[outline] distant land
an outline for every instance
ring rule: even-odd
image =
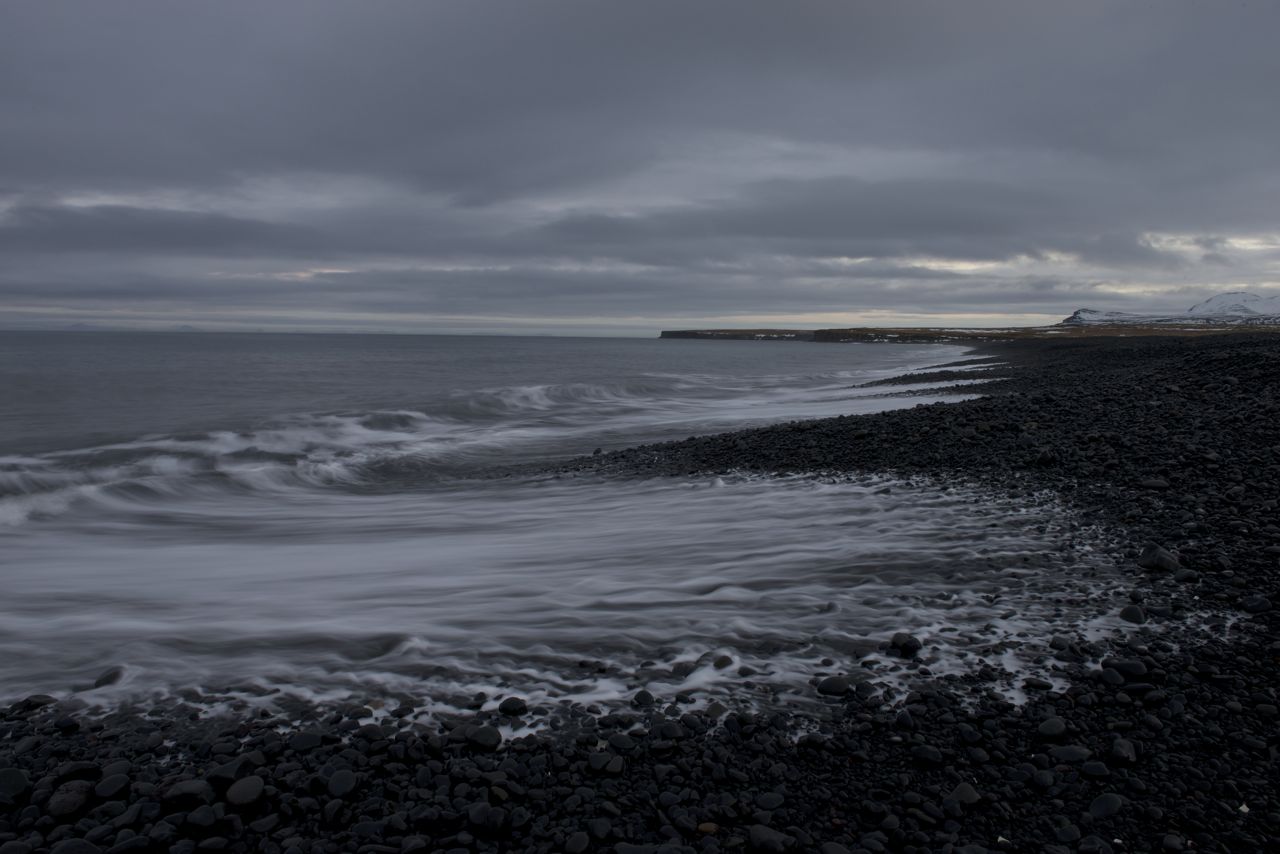
[[[963,341],[998,341],[1030,338],[1217,334],[1236,331],[1280,332],[1280,296],[1264,297],[1244,292],[1232,292],[1217,295],[1194,305],[1185,312],[1172,314],[1146,314],[1102,311],[1081,308],[1055,325],[1034,327],[979,328],[925,327],[863,327],[810,330],[761,328],[746,329],[667,330],[660,333],[661,338],[683,339],[848,342],[928,343]]]

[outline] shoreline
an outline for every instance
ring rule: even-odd
[[[994,698],[980,675],[918,690],[891,704],[849,685],[828,685],[833,718],[797,741],[782,715],[688,713],[640,692],[630,713],[557,718],[548,734],[525,737],[500,727],[525,714],[516,706],[423,728],[395,709],[300,707],[281,717],[191,719],[193,705],[88,718],[70,706],[30,699],[1,712],[0,854],[42,851],[488,851],[823,851],[1264,851],[1280,837],[1277,609],[1280,559],[1280,349],[1271,336],[1242,334],[1189,338],[1087,338],[979,344],[969,358],[994,356],[1011,365],[971,400],[780,425],[625,450],[566,462],[559,471],[624,477],[691,474],[872,472],[963,477],[1014,493],[1049,490],[1082,515],[1125,531],[1133,577],[1129,637],[1091,646],[1065,641],[1055,655],[1071,682],[1064,692],[1033,686],[1023,707]],[[1178,628],[1189,614],[1220,611],[1225,634]],[[906,660],[915,653],[904,638],[895,651]]]

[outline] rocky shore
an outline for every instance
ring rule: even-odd
[[[298,705],[275,713],[244,708],[209,715],[198,699],[104,714],[36,696],[0,711],[0,854],[118,851],[407,852],[419,851],[716,852],[1259,851],[1280,850],[1280,611],[1280,339],[1232,335],[1207,338],[1080,339],[999,343],[980,354],[1004,363],[981,399],[766,428],[582,458],[563,470],[626,477],[734,472],[821,473],[880,471],[963,478],[1017,493],[1050,490],[1076,511],[1122,532],[1133,587],[1120,615],[1131,628],[1101,642],[1063,636],[1050,642],[1068,687],[1028,680],[1028,702],[1015,706],[991,690],[987,674],[921,684],[911,695],[888,697],[857,676],[853,661],[814,686],[832,713],[809,724],[779,715],[685,710],[671,698],[637,693],[629,710],[603,716],[553,716],[543,733],[524,736],[515,724],[545,713],[511,697],[493,712],[424,725],[415,719],[412,697],[392,700],[383,708]],[[903,635],[882,652],[910,662],[920,644]]]

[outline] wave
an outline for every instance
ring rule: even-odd
[[[438,399],[427,409],[391,409],[297,414],[271,420],[251,429],[152,435],[125,442],[35,455],[0,457],[0,527],[62,515],[79,507],[119,508],[212,494],[257,493],[283,495],[317,490],[394,488],[467,474],[479,467],[589,453],[601,446],[610,448],[768,422],[888,408],[930,399],[928,388],[912,389],[918,397],[886,402],[883,387],[872,391],[850,388],[850,382],[901,372],[901,365],[891,369],[741,377],[706,373],[647,373],[613,383],[531,384],[487,387]]]

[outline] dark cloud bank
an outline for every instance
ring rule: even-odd
[[[1280,6],[1274,4],[945,2],[335,2],[84,2],[9,4],[0,35],[0,326],[56,327],[74,324],[415,331],[527,331],[651,333],[658,326],[709,324],[993,323],[1061,317],[1077,307],[1178,309],[1220,290],[1280,291],[1280,50]]]

